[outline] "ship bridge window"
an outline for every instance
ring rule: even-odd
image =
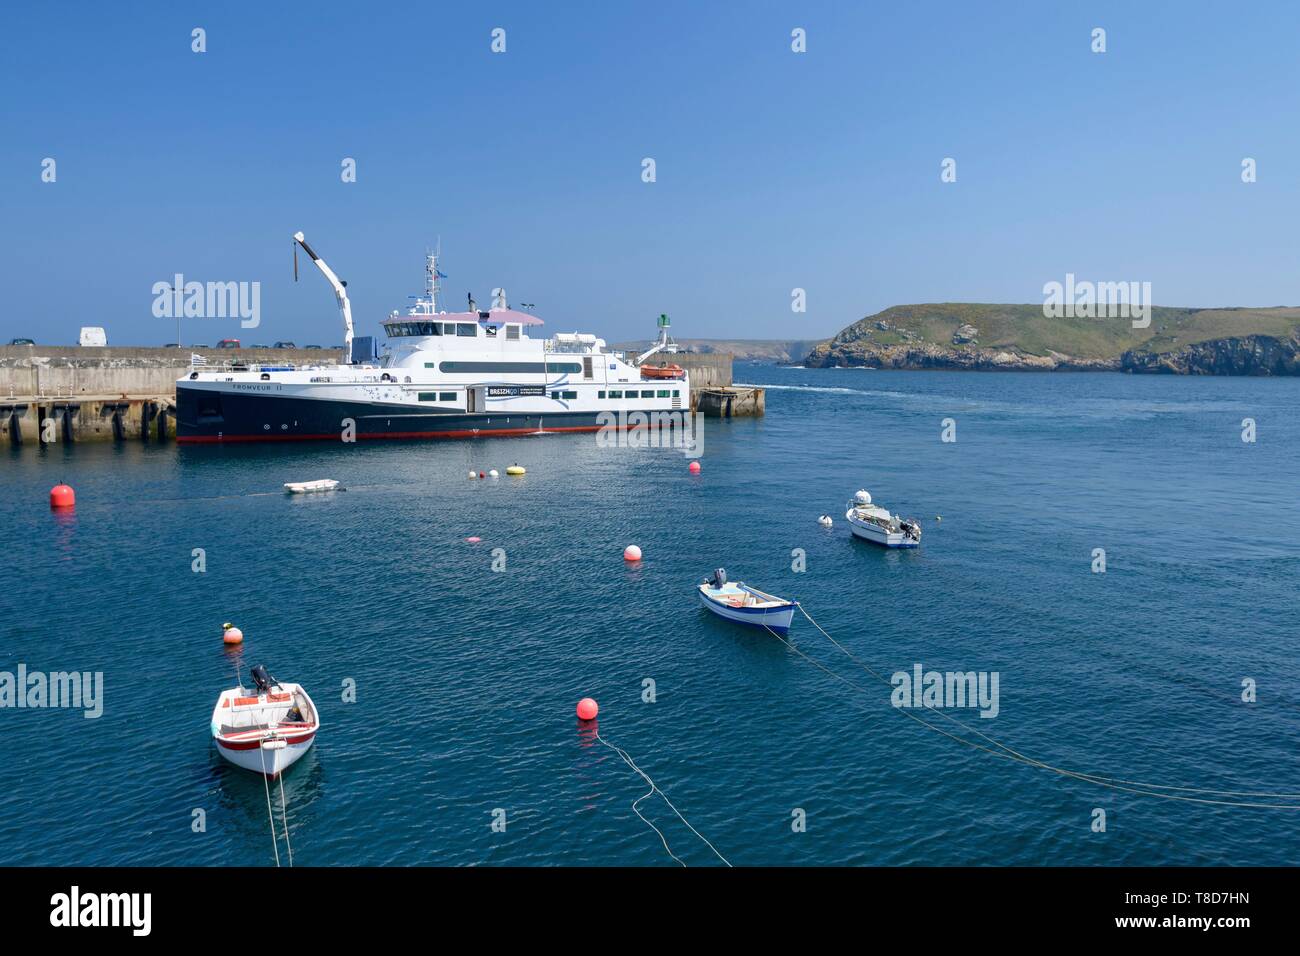
[[[515,324],[508,324],[506,327],[506,340],[520,340],[520,326]]]
[[[582,366],[577,363],[564,363],[548,362],[545,369],[549,373],[578,373],[582,371]]]
[[[385,331],[389,337],[420,337],[441,335],[440,324],[432,322],[406,321],[404,322],[392,322],[384,323]]]
[[[456,323],[456,335],[462,337],[477,337],[477,323]]]

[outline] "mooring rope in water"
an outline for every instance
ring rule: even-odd
[[[1057,772],[1095,781],[1161,790],[1208,794],[1218,796],[1241,796],[1274,799],[1300,799],[1300,793],[1288,793],[1222,790],[1206,788],[1196,788],[1141,782],[1055,767],[1022,754],[988,735],[967,725],[944,711],[931,708],[937,714],[955,723],[967,732],[972,733],[999,747],[1017,760]],[[892,687],[892,683],[838,642],[807,613],[801,606],[800,611],[827,640],[865,671],[883,683]]]
[[[1000,749],[995,750],[933,725],[906,709],[894,708],[923,726],[971,748],[999,757],[1053,772],[1063,776],[1128,793],[1184,802],[1258,809],[1300,810],[1300,804],[1279,804],[1210,799],[1183,795],[1192,793],[1216,796],[1242,796],[1269,799],[1298,799],[1300,794],[1222,790],[1151,784],[1060,768],[1023,754],[982,732],[968,726],[948,713],[923,702],[922,707],[955,724],[967,733],[974,734]],[[802,605],[795,602],[801,613],[834,646],[875,679],[892,688],[892,682],[873,669],[837,641],[815,621]],[[793,651],[831,676],[855,690],[862,691],[861,687],[806,654],[765,624],[765,629]]]
[[[638,817],[659,835],[666,851],[681,867],[686,867],[685,863],[672,852],[663,833],[639,811],[639,803],[656,792],[683,823],[728,867],[733,866],[717,849],[713,844],[691,825],[666,795],[654,782],[632,759],[625,750],[607,741],[596,731],[595,738],[603,744],[616,752],[630,768],[640,775],[650,788],[649,792],[633,802],[632,807]]]
[[[268,818],[273,841],[273,845],[277,867],[281,866],[278,850],[278,836],[275,828],[273,811],[269,791],[268,774],[266,773],[265,750],[259,743],[259,760],[261,765],[268,810]],[[293,854],[287,822],[286,801],[284,786],[283,772],[279,776],[284,836],[288,854],[289,866],[293,867]]]
[[[274,824],[274,820],[269,791],[269,785],[265,771],[265,758],[264,751],[259,747],[259,757],[263,772],[262,774],[263,778],[268,810],[268,816],[273,843],[277,869],[281,865],[278,850],[278,839]]]
[[[283,772],[279,775],[282,809],[282,821],[288,854],[289,864],[291,868],[294,866],[293,859],[293,854],[287,820],[286,802],[284,784],[284,776]]]

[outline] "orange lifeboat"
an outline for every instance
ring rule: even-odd
[[[640,371],[643,379],[680,379],[684,377],[684,369],[676,364],[662,364],[658,366],[641,366]]]

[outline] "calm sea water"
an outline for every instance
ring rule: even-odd
[[[708,423],[701,476],[674,450],[601,450],[589,434],[439,443],[206,448],[81,446],[5,451],[0,459],[0,669],[103,671],[104,716],[90,721],[76,711],[0,710],[0,862],[24,864],[273,864],[262,779],[225,765],[208,739],[210,708],[241,662],[307,685],[324,716],[316,746],[285,778],[294,853],[298,864],[674,864],[631,807],[647,786],[573,717],[574,702],[587,694],[600,700],[599,734],[625,749],[733,864],[1290,864],[1300,856],[1295,812],[1180,803],[1103,788],[968,749],[903,717],[878,685],[799,617],[790,635],[797,648],[856,685],[852,690],[771,637],[720,622],[698,607],[692,587],[712,568],[801,601],[830,634],[875,668],[998,671],[1001,709],[995,720],[953,711],[965,723],[1044,763],[1137,781],[1220,790],[1300,792],[1298,651],[1300,381],[1095,375],[965,374],[737,367],[737,380],[768,384],[766,418]],[[850,538],[841,514],[858,487],[925,526],[919,550],[890,553]],[[719,861],[656,797],[640,805],[688,865]],[[285,480],[340,478],[347,493],[292,499],[277,491]],[[61,479],[78,490],[74,516],[51,515],[46,494]],[[526,478],[468,481],[466,471],[524,463]],[[237,656],[220,643],[221,622],[236,621],[248,636]],[[620,560],[629,542],[646,552],[640,567]],[[1091,573],[1093,548],[1106,549],[1107,573]],[[1243,678],[1257,682],[1258,703],[1240,701]],[[1243,418],[1258,422],[1258,442],[1241,441]],[[957,442],[940,441],[943,418],[955,419]],[[1107,811],[1106,833],[1091,832],[1096,807]],[[194,548],[206,551],[206,573],[191,571]],[[506,810],[506,832],[492,832],[494,809]],[[791,830],[794,810],[806,811],[807,832]],[[806,554],[806,572],[792,571],[794,548]],[[193,832],[194,810],[204,810],[207,832]]]

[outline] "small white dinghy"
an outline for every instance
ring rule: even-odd
[[[769,594],[748,586],[741,582],[728,582],[725,569],[719,568],[698,586],[703,605],[718,616],[739,623],[768,628],[779,635],[785,635],[790,628],[797,603]]]
[[[911,519],[903,519],[874,504],[870,495],[866,490],[859,490],[848,506],[845,517],[854,536],[891,548],[916,548],[921,540],[921,529],[919,523]]]
[[[340,482],[333,479],[321,479],[312,481],[300,482],[289,482],[284,484],[284,488],[288,493],[297,494],[332,491],[340,489]]]
[[[274,778],[294,764],[311,746],[320,727],[319,715],[311,699],[300,684],[277,681],[268,674],[264,666],[258,664],[251,672],[256,686],[252,691],[241,686],[221,692],[212,714],[211,731],[221,756],[237,766]]]

